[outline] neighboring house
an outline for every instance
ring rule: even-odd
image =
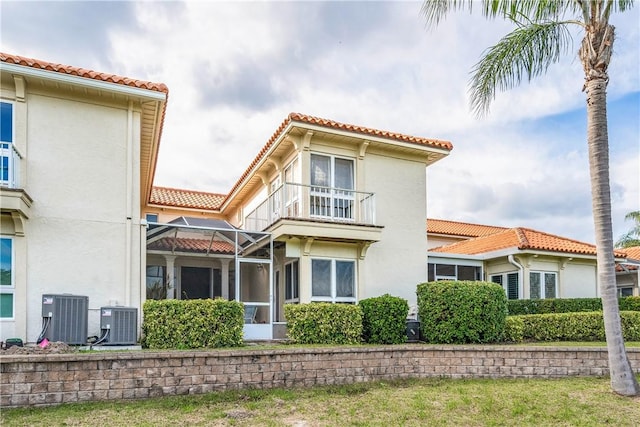
[[[284,304],[318,301],[348,303],[389,292],[415,303],[415,285],[425,280],[426,167],[450,154],[450,142],[411,136],[292,113],[282,122],[227,195],[152,186],[168,91],[166,86],[0,53],[2,117],[2,286],[0,293],[0,338],[18,337],[33,343],[42,328],[42,295],[67,293],[89,297],[89,335],[99,334],[99,307],[117,305],[140,308],[147,298],[206,298],[219,296],[244,302],[247,307],[245,338],[270,338],[280,333]]]
[[[616,279],[618,286],[619,294],[623,296],[640,295],[639,291],[640,273],[640,246],[633,247],[625,248],[619,250],[626,252],[627,258],[624,262],[617,263],[616,267]]]
[[[596,271],[596,249],[594,245],[526,228],[504,228],[435,219],[427,219],[428,259],[428,280],[456,279],[461,280],[485,280],[502,284],[509,299],[561,298],[597,297],[599,293]],[[619,293],[638,295],[637,275],[635,285],[628,286],[622,282],[619,274],[618,279]],[[628,262],[626,250],[615,250],[615,257],[619,269]]]
[[[0,199],[1,212],[0,233],[2,280],[0,284],[0,339],[16,337],[33,343],[42,328],[42,295],[67,293],[89,297],[89,334],[98,334],[99,307],[117,304],[139,308],[142,300],[140,282],[144,281],[145,239],[146,228],[140,225],[141,206],[150,194],[168,89],[163,85],[0,53],[1,162]]]

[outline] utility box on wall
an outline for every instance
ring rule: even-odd
[[[42,316],[46,328],[44,338],[52,342],[62,342],[72,345],[81,345],[86,344],[87,339],[88,319],[88,297],[68,294],[47,294],[42,296]]]
[[[101,307],[100,312],[100,326],[103,334],[107,333],[106,338],[102,344],[107,345],[135,345],[137,342],[137,329],[138,319],[137,308],[123,307],[115,306],[113,307]]]

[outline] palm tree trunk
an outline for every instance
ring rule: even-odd
[[[597,253],[597,262],[598,280],[602,301],[612,390],[620,395],[633,396],[640,394],[640,389],[625,350],[620,318],[615,277],[615,267],[613,237],[611,217],[611,207],[609,173],[609,156],[606,99],[606,89],[608,81],[607,69],[613,42],[613,26],[607,25],[606,27],[587,32],[580,51],[586,77],[585,88],[587,96],[587,138],[588,142],[594,224]]]

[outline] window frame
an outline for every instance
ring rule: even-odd
[[[516,300],[523,299],[522,287],[522,283],[520,279],[520,272],[516,270],[495,274],[489,275],[489,280],[490,282],[499,284],[504,290],[508,300]],[[509,291],[509,276],[513,276],[511,275],[516,275],[517,285],[517,298],[510,298]],[[495,280],[499,277],[499,281]]]
[[[311,302],[317,302],[342,303],[357,303],[358,294],[357,263],[355,259],[339,258],[313,257],[311,260],[311,278],[310,282],[311,288]],[[330,261],[330,296],[314,296],[313,291],[313,265],[314,261]],[[340,262],[349,263],[353,265],[353,275],[352,290],[353,296],[349,297],[337,296],[337,274],[336,264]]]
[[[5,240],[10,242],[10,285],[0,285],[0,295],[11,295],[12,303],[12,316],[0,317],[0,321],[11,321],[15,320],[16,311],[15,290],[16,292],[15,265],[15,239],[11,236],[6,236],[2,235],[4,236],[0,236],[0,241]]]
[[[285,297],[284,299],[285,303],[299,303],[300,299],[299,260],[292,260],[284,264],[284,287]],[[288,273],[288,269],[291,269],[291,281]],[[286,298],[289,294],[292,298]]]
[[[15,152],[15,134],[16,130],[15,113],[15,102],[9,100],[1,99],[0,104],[5,104],[10,106],[11,116],[11,133],[10,140],[3,140],[0,133],[0,186],[4,187],[13,188],[17,188],[18,177],[17,179],[19,165],[16,164]],[[2,175],[3,165],[6,161],[7,178],[5,179]],[[0,127],[3,127],[0,118]]]
[[[357,175],[356,166],[356,159],[351,157],[317,152],[311,152],[310,157],[309,179],[310,189],[310,210],[313,211],[314,206],[319,212],[309,212],[311,217],[324,218],[343,221],[355,221],[355,199]],[[350,162],[352,169],[351,184],[351,188],[336,187],[336,160],[340,159]],[[312,167],[314,156],[329,159],[328,182],[326,186],[313,183],[314,172]],[[342,216],[337,213],[342,211]]]
[[[537,270],[533,270],[529,272],[529,299],[549,299],[558,298],[558,276],[557,272]],[[531,291],[531,275],[539,275],[540,296],[537,298],[532,298]],[[547,275],[554,275],[554,297],[547,297],[546,293],[546,279]]]

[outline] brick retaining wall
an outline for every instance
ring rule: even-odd
[[[198,394],[229,389],[295,387],[407,378],[445,377],[454,378],[484,377],[499,378],[546,378],[572,376],[608,376],[607,348],[484,346],[438,346],[418,344],[392,346],[321,348],[288,348],[264,350],[162,351],[142,351],[0,356],[0,407],[43,406],[74,402],[146,398],[168,395]],[[640,374],[640,348],[629,348],[627,352],[635,372]]]

